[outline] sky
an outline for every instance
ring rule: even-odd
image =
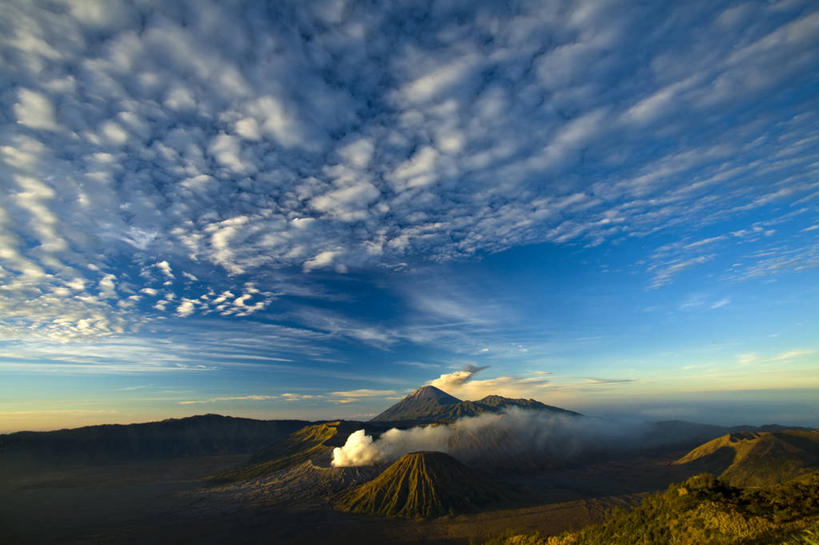
[[[422,384],[434,384],[465,400],[492,394],[530,398],[590,414],[737,424],[819,425],[819,5],[810,1],[724,2],[551,1],[523,2],[181,1],[155,2],[6,0],[0,7],[0,433],[214,413],[263,418],[369,418]]]

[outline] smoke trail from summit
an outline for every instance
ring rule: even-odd
[[[418,451],[438,451],[447,453],[464,462],[490,465],[524,463],[557,463],[584,452],[619,448],[633,441],[645,428],[645,423],[614,421],[564,415],[546,414],[542,412],[513,408],[501,414],[486,414],[475,417],[465,417],[450,424],[421,426],[403,430],[392,428],[375,439],[362,429],[350,434],[344,446],[333,449],[332,465],[336,467],[358,466],[392,462],[407,453]]]

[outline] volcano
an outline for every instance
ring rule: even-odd
[[[481,473],[468,467],[449,455],[439,452],[415,452],[405,455],[388,467],[374,480],[345,491],[334,499],[333,504],[336,509],[355,513],[412,519],[437,517],[467,512],[476,512],[487,506],[513,499],[514,495],[506,486],[493,481]]]
[[[385,422],[405,424],[442,423],[449,423],[464,417],[476,416],[486,413],[499,413],[509,408],[515,407],[529,410],[546,411],[558,414],[574,416],[581,416],[576,412],[547,405],[532,399],[512,399],[496,395],[490,395],[478,401],[463,401],[433,386],[423,386],[372,419],[371,422]]]
[[[421,420],[426,419],[433,415],[445,414],[453,408],[461,404],[461,400],[433,386],[422,386],[372,419],[375,422],[381,421],[388,422]]]

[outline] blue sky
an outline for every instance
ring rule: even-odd
[[[535,399],[585,412],[730,423],[819,424],[819,152],[819,11],[813,2],[469,2],[39,2],[12,0],[0,11],[0,431],[144,420],[209,412],[260,417],[367,418],[419,385],[431,382],[466,400],[493,393]]]

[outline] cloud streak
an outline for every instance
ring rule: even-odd
[[[243,395],[239,396],[228,396],[216,397],[200,400],[187,400],[179,401],[178,404],[183,405],[206,404],[237,401],[265,401],[275,399],[277,396],[267,395]]]

